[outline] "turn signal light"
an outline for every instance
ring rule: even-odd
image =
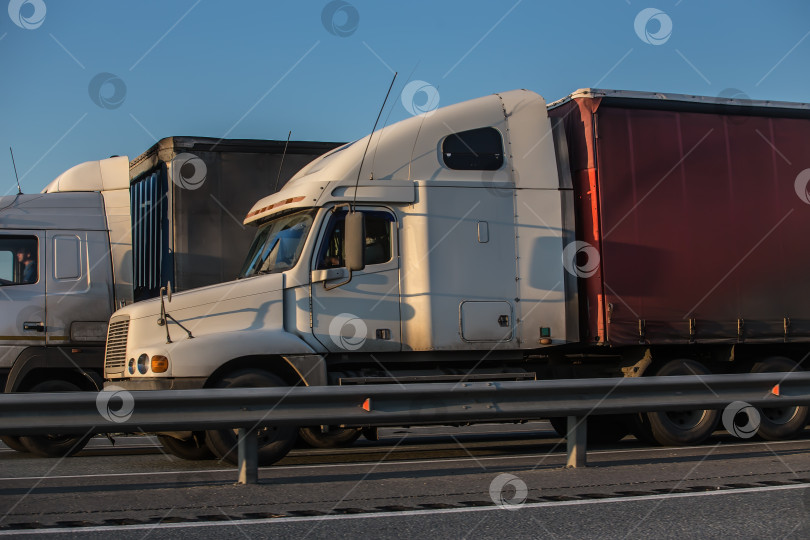
[[[169,366],[169,362],[167,357],[160,355],[156,355],[151,357],[151,371],[154,373],[163,373],[167,371]]]

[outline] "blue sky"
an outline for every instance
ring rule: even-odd
[[[289,129],[297,140],[349,141],[369,133],[395,69],[400,74],[383,118],[392,123],[425,106],[426,92],[400,98],[408,81],[422,81],[436,89],[440,106],[504,90],[528,87],[551,101],[582,87],[661,91],[716,96],[731,89],[755,99],[810,102],[810,1],[739,2],[683,0],[521,1],[427,1],[339,0],[286,1],[144,0],[136,2],[29,0],[3,0],[9,7],[0,14],[0,195],[16,190],[8,147],[13,146],[24,193],[38,192],[59,173],[80,162],[121,154],[134,158],[160,138],[177,135],[284,140]]]

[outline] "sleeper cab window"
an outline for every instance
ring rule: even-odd
[[[451,169],[460,170],[481,170],[488,171],[500,169],[504,162],[503,140],[499,131],[491,127],[485,127],[451,134],[445,138],[442,144],[442,156],[445,166]]]
[[[0,286],[30,284],[38,282],[38,244],[36,236],[0,236]]]
[[[372,265],[385,263],[390,261],[392,257],[392,226],[394,219],[392,215],[383,211],[363,211],[365,224],[365,265]],[[317,268],[320,269],[345,267],[344,250],[344,227],[346,212],[340,211],[332,216],[329,222],[319,254]]]

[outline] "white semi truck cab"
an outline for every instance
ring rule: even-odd
[[[40,193],[0,197],[0,303],[3,315],[0,319],[0,380],[4,392],[30,392],[96,390],[102,386],[103,358],[108,319],[114,310],[132,301],[129,184],[129,162],[127,156],[80,164],[59,176]],[[69,436],[3,437],[8,446],[45,455],[60,455],[81,450],[83,443],[80,438]]]
[[[422,363],[426,353],[477,361],[523,358],[521,350],[566,342],[570,321],[565,321],[565,274],[560,256],[564,233],[560,188],[550,124],[543,98],[531,92],[519,90],[477,99],[404,121],[374,133],[365,159],[366,138],[338,148],[301,170],[280,192],[256,202],[244,222],[259,228],[239,280],[175,294],[170,301],[149,300],[118,310],[110,321],[110,335],[123,338],[108,344],[105,378],[129,389],[200,388],[237,366],[262,367],[315,386],[371,376],[361,367],[373,354],[381,363],[394,358],[405,367]],[[364,215],[363,268],[350,271],[345,264],[344,231],[349,210]],[[346,372],[334,373],[331,364],[346,364]],[[162,304],[172,318],[161,317]]]

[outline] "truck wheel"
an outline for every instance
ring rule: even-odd
[[[760,425],[756,433],[765,440],[790,439],[803,430],[807,422],[808,412],[808,406],[786,406],[780,407],[757,408],[760,414]],[[770,357],[756,363],[751,370],[751,373],[761,373],[803,371],[793,360],[785,357]]]
[[[81,451],[93,435],[57,434],[25,436],[20,437],[20,441],[27,450],[36,455],[44,457],[64,457],[73,455]],[[48,380],[40,383],[31,388],[30,392],[76,392],[83,390],[71,382],[62,380]]]
[[[714,432],[720,417],[719,411],[713,410],[692,410],[690,411],[670,411],[646,413],[652,435],[658,444],[665,446],[675,446],[699,444],[709,437]],[[687,359],[677,359],[669,362],[656,372],[656,376],[695,375],[707,375],[711,372],[699,362]]]
[[[259,442],[258,459],[259,465],[267,466],[285,457],[295,443],[299,430],[293,426],[267,426],[259,430],[258,438]],[[218,388],[253,387],[284,387],[289,386],[280,378],[268,372],[256,370],[237,370],[221,380],[214,386]],[[233,464],[238,463],[237,430],[227,429],[206,431],[206,444],[217,457]]]
[[[164,449],[171,454],[180,458],[193,461],[214,459],[214,455],[204,442],[202,445],[198,445],[196,439],[193,437],[187,440],[181,440],[165,435],[159,435],[158,438]]]
[[[627,420],[624,415],[599,415],[588,418],[586,429],[587,433],[587,444],[606,444],[618,442],[624,438],[629,432]],[[556,417],[548,419],[552,426],[559,436],[563,438],[567,437],[567,417]]]
[[[361,428],[340,428],[336,427],[332,428],[326,433],[322,432],[320,426],[314,427],[303,427],[299,429],[299,438],[312,448],[337,448],[350,446],[358,439],[362,432]]]
[[[23,445],[18,436],[2,435],[4,436],[0,436],[0,440],[7,446],[13,450],[20,452],[26,453],[28,452],[27,448]]]

